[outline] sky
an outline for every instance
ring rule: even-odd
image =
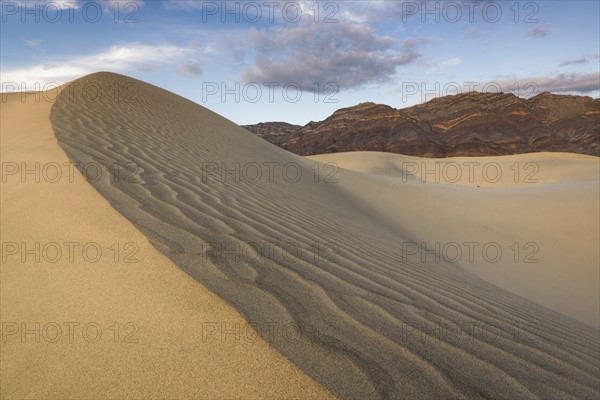
[[[250,124],[269,121],[284,121],[301,125],[326,118],[338,109],[369,101],[401,108],[424,102],[434,97],[471,91],[494,92],[502,91],[529,98],[545,91],[600,97],[600,1],[297,1],[77,0],[1,0],[0,77],[3,92],[47,89],[94,72],[111,71],[146,81],[194,101],[239,124]]]

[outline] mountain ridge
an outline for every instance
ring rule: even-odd
[[[242,126],[260,137],[291,152],[301,155],[308,155],[354,151],[381,151],[416,156],[441,158],[459,156],[493,156],[540,152],[567,152],[600,156],[600,100],[585,96],[561,95],[544,92],[527,99],[508,93],[492,93],[471,92],[435,98],[425,103],[401,109],[396,109],[388,105],[366,102],[337,110],[324,120],[300,126],[279,122],[267,122]]]

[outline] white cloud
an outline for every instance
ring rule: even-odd
[[[136,43],[126,43],[113,46],[107,50],[99,53],[89,55],[55,59],[39,64],[16,69],[2,70],[2,84],[3,92],[8,83],[25,84],[27,90],[33,90],[37,87],[52,83],[61,84],[85,75],[102,70],[117,71],[121,72],[131,70],[150,70],[163,65],[185,62],[197,54],[196,50],[169,45],[147,45]]]
[[[461,63],[461,59],[457,57],[453,57],[455,58],[448,59],[440,62],[433,66],[427,70],[427,73],[430,73],[446,69],[457,65]]]
[[[34,47],[37,46],[38,46],[43,42],[40,40],[27,39],[23,40],[26,45]]]

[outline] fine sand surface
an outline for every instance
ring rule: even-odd
[[[500,157],[431,159],[376,152],[356,152],[311,156],[310,159],[358,172],[345,171],[342,186],[369,208],[376,209],[387,218],[408,231],[413,243],[425,243],[427,249],[435,250],[437,242],[441,259],[445,255],[457,265],[505,289],[598,328],[600,324],[600,161],[597,157],[562,153],[540,153]],[[479,243],[478,248],[472,246],[474,258],[468,258],[469,248],[463,243]],[[483,248],[486,244],[490,257],[484,257]],[[423,252],[424,257],[430,261],[436,258]],[[496,249],[503,252],[496,257]],[[463,251],[461,258],[456,249]]]
[[[432,205],[423,200],[424,220],[408,219],[404,222],[384,205],[369,201],[351,186],[358,173],[340,169],[332,179],[322,165],[279,149],[205,108],[151,85],[118,75],[102,73],[81,78],[66,88],[51,110],[52,129],[71,161],[102,166],[101,178],[90,183],[158,249],[187,273],[230,304],[255,326],[292,327],[293,336],[271,335],[264,329],[256,331],[304,372],[342,398],[446,399],[453,398],[554,399],[598,398],[600,394],[599,330],[502,288],[450,262],[422,260],[420,256],[403,251],[401,244],[414,239],[427,228],[411,226],[422,224],[433,230],[438,222],[425,212]],[[107,94],[116,86],[134,85],[136,102],[115,101],[113,96],[102,96],[91,104],[81,95],[81,89],[92,84]],[[108,235],[115,234],[109,223],[100,219],[92,225]],[[88,297],[97,305],[107,297],[99,293]],[[370,186],[372,196],[379,195],[383,185]],[[114,177],[115,166],[130,166]],[[134,298],[145,286],[136,281]],[[494,210],[499,220],[509,209]],[[138,280],[149,274],[141,267]],[[173,318],[181,320],[181,313],[173,310]],[[188,311],[193,315],[197,307],[191,304]],[[163,297],[174,291],[164,287]],[[134,303],[144,307],[147,298]]]
[[[68,158],[58,145],[50,124],[50,103],[29,94],[23,104],[20,95],[10,95],[1,105],[1,155],[3,163],[27,163],[28,169],[35,169],[35,163],[46,169],[45,178],[35,183],[35,175],[27,176],[23,184],[19,174],[7,176],[1,187],[1,243],[25,243],[28,249],[53,243],[78,243],[71,263],[66,248],[59,262],[52,263],[56,256],[51,249],[36,262],[35,254],[26,256],[26,262],[21,261],[21,252],[7,256],[0,269],[1,318],[3,330],[0,355],[0,399],[49,399],[166,398],[171,399],[332,398],[329,392],[294,366],[257,335],[234,309],[191,278],[153,247],[141,233],[121,215],[74,169],[72,184],[67,176],[68,168],[62,168],[64,176],[55,183],[49,183],[57,177],[49,165],[68,163]],[[97,262],[86,262],[80,249],[88,243],[98,243],[104,256]],[[10,334],[16,325],[20,331],[23,323],[30,332],[22,338],[21,332]],[[111,246],[118,242],[121,251],[116,260]],[[123,249],[128,244],[134,244],[138,249]],[[97,337],[96,325],[103,333]],[[89,260],[96,258],[92,249]],[[57,324],[63,332],[58,337]],[[53,98],[57,93],[49,94],[45,98]],[[70,340],[69,325],[74,333]],[[82,332],[87,323],[86,337]],[[222,335],[227,330],[234,333]]]

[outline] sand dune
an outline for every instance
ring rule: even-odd
[[[0,271],[0,294],[2,330],[0,381],[2,399],[167,398],[174,399],[259,398],[329,398],[330,393],[295,367],[259,337],[237,312],[182,271],[153,247],[144,236],[89,185],[76,168],[69,180],[68,158],[58,145],[50,124],[51,103],[32,93],[22,100],[20,94],[9,95],[1,105],[1,154],[4,174],[1,186],[2,265]],[[59,244],[64,254],[56,261],[55,247],[45,254],[41,250],[52,243]],[[39,162],[38,183],[34,173],[21,177],[21,162],[32,171]],[[83,258],[82,247],[94,243],[87,260]],[[21,243],[32,251],[38,242],[40,250],[25,256]],[[95,262],[94,247],[98,246],[105,255]],[[74,255],[70,260],[65,243],[73,243]],[[6,246],[14,242],[21,248],[15,254]],[[55,165],[59,165],[63,176],[57,180]],[[20,168],[15,175],[9,174],[14,163]],[[120,246],[121,253],[115,258],[114,243]],[[49,93],[45,99],[55,98],[56,93]],[[93,174],[92,165],[86,171]]]
[[[271,335],[272,331],[258,329],[259,334],[289,360],[340,398],[519,398],[597,398],[600,394],[599,330],[497,286],[449,262],[431,262],[402,250],[401,243],[417,239],[441,223],[427,212],[433,200],[413,198],[423,203],[420,215],[402,220],[402,214],[386,211],[387,205],[366,200],[360,190],[351,188],[357,173],[340,169],[333,183],[325,167],[270,145],[222,117],[173,94],[130,78],[104,73],[83,77],[67,87],[77,95],[66,96],[66,89],[51,109],[52,130],[71,161],[102,166],[101,178],[90,183],[108,202],[150,240],[152,245],[199,282],[226,301],[255,326],[286,327],[288,335]],[[118,102],[106,95],[91,104],[82,97],[79,89],[93,83],[109,93],[112,86],[134,82],[139,89],[136,102]],[[393,189],[380,193],[388,182],[367,187],[372,195],[394,195]],[[101,220],[95,223],[109,235],[112,225]],[[142,279],[150,273],[141,267],[137,275]],[[500,221],[507,210],[498,210],[496,218]],[[114,176],[115,167],[125,175]],[[173,292],[166,286],[163,296]]]
[[[308,157],[313,160],[328,163],[360,173],[346,172],[344,188],[368,207],[376,210],[399,226],[407,230],[414,243],[427,243],[426,248],[434,250],[439,243],[439,253],[457,261],[453,263],[505,289],[598,328],[600,324],[600,207],[600,164],[597,157],[560,153],[541,153],[501,157],[426,159],[387,153],[367,152],[330,154]],[[467,242],[479,243],[478,248],[473,247],[474,258],[467,257]],[[450,243],[457,243],[464,256],[459,258]],[[484,259],[482,248],[487,245],[491,256]],[[496,248],[500,249],[502,257],[495,257]]]
[[[456,186],[492,188],[537,187],[543,184],[580,181],[597,181],[600,171],[600,165],[598,157],[569,153],[536,153],[507,156],[472,157],[426,158],[379,152],[348,152],[310,156],[306,158],[324,163],[334,163],[343,168],[354,171],[389,177],[401,178],[403,183],[432,183]]]

